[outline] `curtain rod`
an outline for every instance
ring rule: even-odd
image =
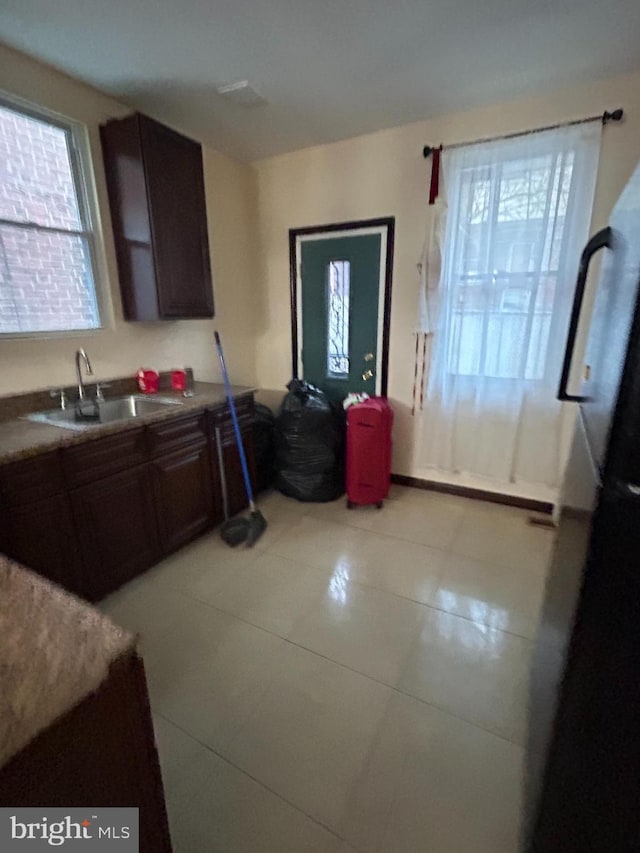
[[[605,125],[611,122],[618,122],[622,120],[624,112],[621,107],[610,112],[606,110],[601,114],[580,119],[563,122],[543,127],[516,132],[494,137],[476,139],[444,146],[445,150],[450,150],[490,142],[515,138],[530,135],[536,133],[589,123],[598,121]],[[424,158],[429,157],[434,150],[433,146],[426,145],[423,149],[423,154]]]

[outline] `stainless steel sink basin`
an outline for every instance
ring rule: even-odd
[[[108,399],[98,402],[96,411],[92,403],[87,402],[83,403],[83,412],[90,414],[97,413],[98,417],[94,418],[84,418],[79,416],[74,405],[64,410],[58,409],[42,412],[37,412],[26,416],[27,420],[43,423],[72,430],[81,431],[94,428],[103,424],[133,419],[158,412],[172,406],[182,406],[183,402],[174,398],[160,397],[150,397],[139,395],[129,395],[122,397]]]

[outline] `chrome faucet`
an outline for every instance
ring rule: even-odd
[[[87,375],[93,375],[93,372],[90,361],[84,349],[82,348],[76,351],[75,357],[76,371],[78,386],[78,400],[83,401],[85,397],[85,391],[81,367],[81,361],[84,361]]]

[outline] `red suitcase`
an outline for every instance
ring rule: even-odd
[[[388,494],[390,485],[393,411],[385,397],[373,397],[363,402],[352,405],[347,411],[347,447],[346,480],[347,506],[350,510],[354,505],[375,504],[380,508]]]

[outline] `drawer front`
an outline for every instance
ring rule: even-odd
[[[172,419],[155,425],[150,425],[147,429],[147,438],[151,456],[156,457],[190,445],[206,442],[207,434],[207,425],[205,412],[198,413]]]
[[[228,404],[211,411],[212,433],[214,436],[216,427],[220,430],[221,441],[225,445],[232,443],[235,439],[231,414]],[[244,433],[252,429],[254,417],[254,401],[252,396],[246,396],[235,401],[237,417],[241,431]]]
[[[93,440],[79,446],[65,449],[62,455],[65,480],[69,488],[74,488],[88,484],[125,470],[132,468],[143,463],[146,458],[146,452],[143,429],[139,428],[110,436]]]
[[[32,503],[62,492],[64,488],[64,484],[59,453],[56,451],[42,454],[29,459],[9,463],[0,467],[0,506],[17,506]]]

